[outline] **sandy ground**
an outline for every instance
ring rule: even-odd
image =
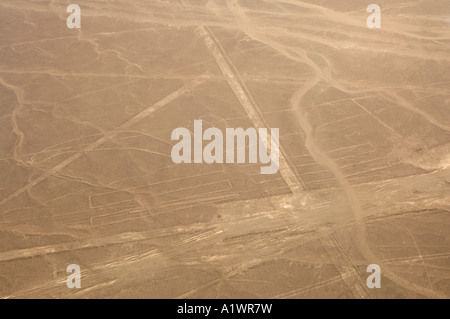
[[[82,29],[68,29],[66,25],[68,0],[1,0],[0,11],[0,298],[448,298],[450,294],[450,5],[448,0],[423,1],[381,0],[383,28],[372,30],[366,27],[366,8],[373,0],[318,1],[268,0],[77,1],[82,9]],[[211,128],[263,127],[280,128],[280,173],[262,176],[256,164],[174,164],[171,159],[171,131],[179,127],[191,128],[199,118]],[[368,289],[366,268],[373,263],[382,268],[382,289]],[[68,289],[66,267],[78,263],[82,272],[82,289]]]

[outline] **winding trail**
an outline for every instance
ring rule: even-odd
[[[353,213],[357,228],[357,241],[358,249],[366,260],[371,264],[379,264],[383,271],[383,275],[402,287],[413,292],[432,298],[438,298],[447,299],[447,295],[414,283],[401,277],[392,271],[373,253],[367,240],[367,227],[364,220],[364,212],[354,189],[339,166],[315,140],[315,131],[303,108],[305,96],[321,82],[340,89],[345,92],[350,92],[331,76],[331,65],[323,55],[317,54],[325,61],[325,65],[319,65],[311,59],[308,52],[301,48],[279,43],[271,37],[259,31],[257,26],[253,26],[254,22],[246,16],[245,9],[241,7],[238,0],[227,0],[227,4],[241,29],[252,38],[265,44],[292,60],[307,65],[313,73],[312,77],[293,96],[291,100],[291,111],[295,115],[300,126],[306,135],[305,146],[315,161],[333,174],[341,188],[345,193],[350,208]],[[395,99],[412,112],[422,116],[431,123],[444,130],[448,130],[448,126],[441,123],[426,113],[407,103],[396,94]],[[341,14],[316,5],[312,5],[299,1],[282,0],[283,2],[315,10],[320,14],[334,18],[342,16]],[[356,297],[367,298],[365,294],[361,292],[361,287],[357,284],[352,285]],[[397,139],[400,135],[388,126],[389,130]],[[376,118],[386,128],[387,124]],[[348,265],[346,273],[352,266]]]
[[[364,219],[364,213],[353,187],[348,181],[338,164],[333,160],[327,154],[316,142],[314,136],[314,130],[301,106],[305,95],[319,83],[321,78],[320,74],[317,74],[315,78],[304,87],[298,90],[294,95],[291,101],[291,110],[297,117],[299,123],[306,135],[305,146],[316,162],[329,170],[333,174],[346,195],[351,211],[353,212],[357,227],[357,244],[359,250],[366,260],[372,264],[379,264],[383,270],[383,275],[402,287],[428,297],[445,299],[449,297],[444,294],[416,284],[399,276],[393,272],[373,253],[367,240],[367,228]],[[314,69],[318,71],[317,65]],[[311,59],[309,63],[314,63]]]

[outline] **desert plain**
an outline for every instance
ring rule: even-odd
[[[382,28],[368,29],[366,8],[376,0],[228,0],[224,1],[202,0],[72,0],[81,7],[81,28],[69,29],[66,24],[68,0],[1,0],[0,13],[0,298],[450,298],[450,1],[380,0]],[[193,128],[194,120],[202,120],[204,126],[219,128],[280,128],[280,168],[277,174],[261,175],[259,164],[175,164],[170,156],[174,143],[170,135],[177,127]],[[67,267],[75,263],[81,270],[81,289],[67,288]],[[366,285],[369,264],[381,267],[381,288],[371,289]]]

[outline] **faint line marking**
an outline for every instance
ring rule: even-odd
[[[129,128],[148,116],[174,101],[179,97],[188,92],[194,87],[195,87],[202,83],[205,77],[200,77],[189,84],[185,85],[179,89],[173,92],[158,102],[144,110],[114,130],[106,133],[104,136],[86,147],[81,151],[75,154],[46,172],[38,178],[30,182],[25,186],[18,190],[1,201],[0,202],[1,207],[11,200],[19,196],[23,193],[30,190],[37,185],[51,176],[54,175],[72,163],[82,157],[85,153],[90,152],[113,138],[123,130]]]
[[[362,283],[361,277],[359,273],[353,264],[352,260],[340,246],[336,239],[333,235],[331,238],[322,239],[322,244],[330,259],[333,263],[340,275],[342,280],[349,289],[355,298],[368,299],[374,299],[373,293],[367,292],[366,287]]]

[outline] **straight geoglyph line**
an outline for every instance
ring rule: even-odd
[[[259,129],[267,127],[261,111],[250,95],[250,93],[245,89],[244,84],[239,81],[239,76],[236,71],[233,71],[234,67],[220,47],[211,30],[205,26],[200,26],[196,31],[205,44],[207,48],[221,70],[227,82],[231,88],[252,122],[255,128]],[[279,146],[280,151],[279,154],[279,170],[282,177],[290,189],[292,193],[296,193],[304,189],[301,182],[290,165],[280,144]]]

